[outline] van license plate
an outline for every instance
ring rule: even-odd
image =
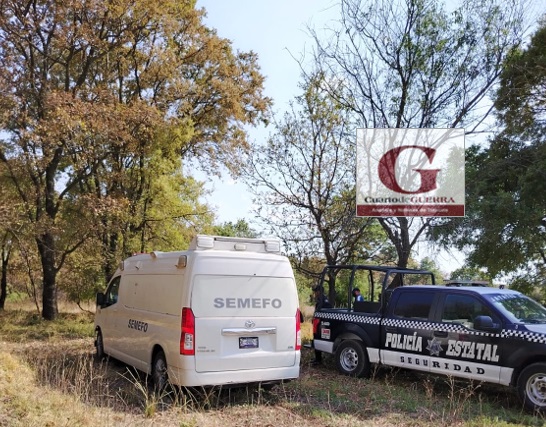
[[[259,341],[258,337],[239,337],[239,349],[258,348],[259,346]]]

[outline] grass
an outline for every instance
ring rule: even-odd
[[[94,335],[93,322],[93,315],[90,313],[61,313],[56,320],[52,322],[43,320],[40,314],[23,310],[9,312],[9,316],[0,314],[0,336],[6,341],[23,343],[31,341],[59,341],[91,337]]]
[[[254,388],[226,389],[172,389],[159,396],[153,394],[144,374],[115,361],[97,362],[94,358],[92,314],[82,312],[63,313],[55,322],[45,322],[33,311],[17,309],[0,312],[0,426],[147,426],[295,426],[331,427],[354,426],[443,426],[447,427],[526,426],[545,426],[545,419],[525,412],[513,392],[508,388],[467,382],[394,369],[376,369],[371,379],[358,379],[342,376],[335,371],[332,358],[327,356],[321,367],[311,367],[312,350],[302,349],[302,368],[299,380],[278,386],[271,391]],[[310,338],[310,326],[307,321],[303,326],[304,339]]]

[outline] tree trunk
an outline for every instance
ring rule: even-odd
[[[117,257],[118,237],[118,233],[114,232],[112,233],[106,232],[103,236],[103,259],[104,257],[103,270],[104,278],[105,282],[108,282],[117,269]]]
[[[55,243],[54,236],[50,233],[46,232],[37,239],[37,243],[42,265],[43,275],[42,311],[42,317],[47,320],[55,320],[58,314],[56,277],[57,271],[55,264]]]
[[[5,303],[7,296],[7,277],[9,257],[11,252],[9,248],[2,248],[2,270],[0,282],[0,310],[5,310]]]
[[[399,223],[389,222],[386,219],[380,218],[379,221],[389,239],[396,249],[398,258],[397,267],[402,268],[406,268],[410,257],[413,244],[410,237],[410,223],[407,217],[397,217],[396,220]],[[420,235],[423,229],[419,230]]]

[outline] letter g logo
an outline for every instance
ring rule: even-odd
[[[416,194],[428,192],[437,188],[436,178],[440,169],[412,169],[418,172],[421,178],[420,188],[415,191],[408,191],[403,189],[396,180],[396,162],[402,151],[410,149],[415,149],[423,151],[431,163],[434,158],[436,150],[434,148],[412,145],[396,147],[388,151],[382,156],[378,166],[378,172],[381,182],[388,188],[393,191],[404,194]]]

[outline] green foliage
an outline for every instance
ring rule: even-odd
[[[431,259],[427,257],[418,262],[418,263],[412,260],[408,263],[408,267],[423,270],[429,271],[433,273],[436,284],[443,284],[443,274],[440,269],[438,265]],[[410,276],[406,277],[410,283],[423,284],[431,284],[431,280],[430,277],[424,277],[420,275]]]
[[[0,132],[0,162],[14,186],[18,206],[32,232],[28,237],[35,242],[43,273],[43,316],[49,320],[56,317],[57,276],[69,262],[86,277],[92,278],[99,264],[104,265],[103,277],[111,274],[117,260],[135,250],[179,248],[187,244],[189,234],[211,224],[213,216],[199,200],[204,191],[202,185],[182,174],[182,159],[195,158],[203,168],[217,173],[221,164],[234,173],[238,171],[241,155],[249,149],[244,126],[266,121],[270,100],[262,94],[263,82],[254,52],[233,52],[229,40],[223,39],[203,24],[203,11],[195,9],[195,1],[122,0],[113,2],[90,2],[82,0],[67,2],[36,1],[31,4],[8,0],[0,4]],[[70,295],[85,295],[92,287],[92,279],[80,291],[66,272],[65,286]],[[89,260],[88,252],[81,254],[77,251],[97,247],[101,249],[97,259]]]
[[[492,282],[492,279],[488,273],[484,269],[470,266],[467,265],[455,270],[451,274],[451,279],[472,280],[487,281]]]
[[[546,79],[546,25],[543,24],[537,31],[526,49],[515,49],[505,63],[495,104],[502,129],[490,142],[489,147],[482,149],[473,146],[467,153],[467,218],[456,221],[445,221],[436,231],[436,236],[445,243],[470,250],[469,259],[471,266],[485,266],[491,276],[512,273],[515,286],[530,293],[534,287],[545,285],[546,253],[546,174],[546,128],[543,117],[546,100],[543,95]]]
[[[544,305],[546,304],[546,287],[544,286],[544,282],[539,279],[534,281],[534,275],[529,275],[521,273],[513,277],[509,284],[511,289],[517,290],[531,297],[537,301]]]
[[[545,100],[541,91],[544,87],[546,79],[546,72],[544,68],[546,61],[545,57],[546,41],[546,14],[542,19],[536,32],[532,35],[529,45],[524,48],[514,49],[506,60],[501,77],[501,84],[498,90],[495,105],[497,109],[499,118],[506,127],[506,132],[512,136],[523,135],[523,139],[532,138],[541,133]]]
[[[307,306],[314,306],[315,304],[314,296],[312,291],[312,287],[316,285],[316,280],[295,270],[294,272],[299,299],[300,307]]]
[[[238,219],[235,223],[229,221],[219,225],[213,226],[213,233],[220,236],[235,237],[254,238],[258,237],[257,231],[250,226],[246,220],[242,219]]]

